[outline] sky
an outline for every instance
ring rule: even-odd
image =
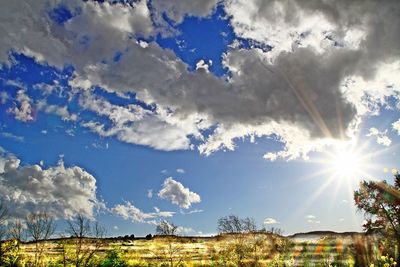
[[[400,36],[400,1],[312,1],[211,0],[197,1],[170,0],[106,1],[19,0],[3,3],[0,12],[0,194],[0,199],[9,209],[11,218],[24,218],[28,213],[46,211],[61,223],[79,214],[103,224],[110,236],[133,234],[141,236],[154,232],[156,223],[165,219],[179,226],[181,235],[212,235],[217,233],[217,218],[231,214],[255,219],[259,227],[278,227],[286,234],[316,230],[361,231],[365,214],[355,208],[352,195],[361,180],[385,180],[392,182],[398,167],[400,134]]]

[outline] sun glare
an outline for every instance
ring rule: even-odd
[[[311,162],[318,165],[318,170],[305,177],[301,181],[317,178],[323,178],[322,182],[318,189],[306,199],[301,207],[296,214],[299,214],[307,209],[321,194],[329,192],[335,200],[341,190],[345,190],[346,198],[347,202],[353,198],[354,190],[358,187],[358,183],[362,180],[375,180],[373,173],[380,169],[381,171],[384,167],[375,159],[383,153],[387,152],[387,148],[379,150],[371,151],[368,142],[360,142],[356,139],[345,142],[339,142],[331,144],[325,152],[321,153],[319,157],[311,160]]]
[[[362,170],[361,166],[362,164],[360,155],[351,151],[340,151],[332,155],[330,166],[332,170],[333,174],[336,178],[351,179],[355,179],[356,177]]]

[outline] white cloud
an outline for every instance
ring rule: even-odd
[[[91,121],[82,123],[81,125],[102,136],[116,136],[119,140],[130,143],[149,146],[157,149],[171,151],[169,150],[190,149],[190,144],[189,135],[199,135],[198,129],[185,125],[185,122],[169,118],[167,113],[159,108],[155,111],[151,111],[143,108],[139,105],[132,104],[125,106],[114,105],[102,98],[91,95],[87,93],[81,97],[79,103],[84,108],[93,111],[99,115],[107,117],[111,122],[112,126],[108,127],[102,123]]]
[[[207,64],[203,59],[201,60],[199,60],[196,64],[196,70],[201,71],[203,70],[204,71],[208,73],[209,71],[209,66],[213,64],[211,62],[210,60]]]
[[[279,224],[279,223],[276,219],[272,218],[267,218],[264,220],[264,224],[268,225],[273,224]]]
[[[92,143],[91,146],[96,149],[102,149],[106,150],[110,147],[109,146],[108,142],[107,142],[104,144],[98,141],[96,141]]]
[[[0,132],[0,135],[6,138],[11,139],[15,141],[22,142],[24,142],[24,138],[23,136],[19,136],[9,132]]]
[[[71,129],[67,129],[65,132],[66,134],[72,137],[76,136],[75,135],[74,129],[70,128]]]
[[[131,202],[127,201],[123,204],[119,204],[112,208],[111,212],[121,217],[125,220],[131,220],[132,222],[153,223],[153,220],[158,218],[165,217],[172,217],[175,213],[176,212],[166,211],[161,211],[157,208],[154,212],[150,213],[146,213],[141,210],[133,205]]]
[[[71,0],[63,3],[64,7],[70,10],[75,16],[67,21],[63,25],[59,25],[51,19],[49,15],[54,7],[58,7],[60,3],[41,0],[33,2],[23,0],[10,2],[3,6],[0,12],[0,23],[4,26],[0,31],[1,36],[0,45],[0,60],[7,63],[10,49],[34,57],[40,62],[46,61],[61,68],[67,63],[71,63],[78,69],[89,62],[99,62],[105,59],[112,59],[116,51],[123,51],[132,36],[150,37],[154,30],[146,0],[133,2],[132,5],[101,3],[90,1]]]
[[[15,107],[13,108],[8,109],[8,113],[14,114],[15,118],[16,119],[25,122],[31,121],[34,119],[33,114],[33,110],[31,104],[32,100],[26,95],[24,90],[18,90],[17,95],[15,101]]]
[[[386,130],[382,132],[380,131],[376,128],[373,127],[369,129],[369,133],[365,136],[370,137],[375,137],[377,143],[382,145],[385,146],[390,146],[391,142],[392,142],[390,138],[387,135],[387,130]]]
[[[60,117],[64,121],[75,121],[78,119],[78,115],[73,113],[70,113],[68,110],[67,106],[60,106],[48,104],[45,100],[40,100],[36,105],[38,109],[46,113],[51,113],[56,115]]]
[[[147,196],[148,198],[152,198],[153,196],[153,190],[151,189],[150,188],[147,192]]]
[[[182,174],[186,173],[185,172],[185,170],[181,168],[176,169],[176,172]]]
[[[180,213],[184,215],[187,215],[196,213],[200,213],[204,211],[205,210],[199,209],[193,209],[195,210],[191,210],[186,212],[182,210],[180,210]]]
[[[27,165],[21,166],[19,159],[13,156],[9,156],[1,159],[5,162],[3,169],[0,173],[0,197],[4,202],[10,211],[12,216],[19,217],[25,217],[29,212],[46,211],[52,216],[60,218],[68,218],[79,213],[87,217],[92,218],[96,209],[103,207],[103,203],[96,198],[96,179],[82,168],[77,166],[65,167],[61,159],[57,166],[44,169],[39,165]]]
[[[305,217],[308,223],[319,224],[320,224],[320,220],[317,220],[316,216],[312,215],[308,215]]]
[[[8,100],[10,97],[7,92],[3,91],[1,91],[0,94],[0,104],[5,104]]]
[[[194,203],[200,203],[201,201],[200,195],[196,193],[189,190],[189,188],[185,188],[179,181],[175,181],[171,176],[164,181],[162,189],[157,193],[160,198],[168,200],[182,208],[188,209]]]
[[[177,234],[180,235],[197,235],[202,233],[199,233],[192,228],[190,227],[177,226],[179,227],[176,230]]]
[[[396,132],[397,130],[397,134],[400,135],[400,119],[392,123],[392,127]]]

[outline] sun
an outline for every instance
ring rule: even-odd
[[[338,151],[331,155],[328,164],[332,172],[332,175],[336,178],[351,179],[355,179],[363,170],[363,166],[362,157],[355,151],[344,150],[342,151]]]
[[[310,176],[322,176],[326,178],[329,183],[335,181],[340,182],[344,180],[348,181],[350,184],[354,184],[363,179],[372,179],[371,173],[372,169],[379,167],[373,159],[384,151],[370,151],[369,143],[361,143],[357,140],[351,140],[347,142],[338,142],[332,145],[329,149],[322,153],[318,159],[313,160],[314,163],[318,163],[320,166],[320,171]]]

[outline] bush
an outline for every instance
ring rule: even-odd
[[[115,249],[108,252],[107,252],[106,256],[99,266],[104,267],[126,267],[128,266],[124,259],[123,258],[120,251],[116,249]]]

